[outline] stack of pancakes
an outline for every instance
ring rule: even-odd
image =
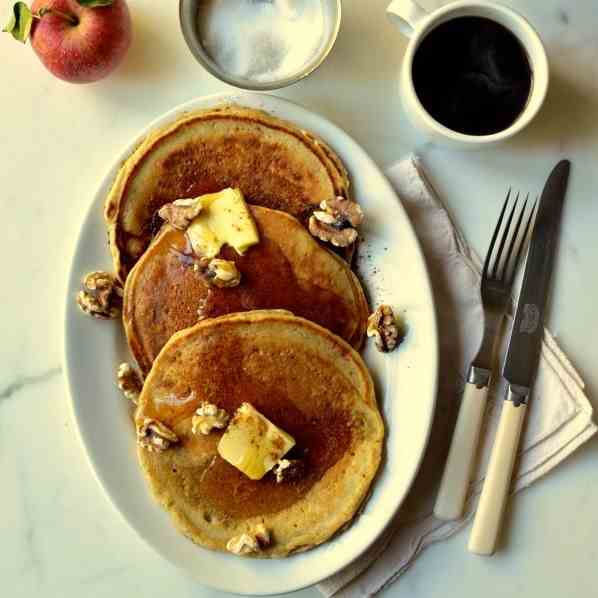
[[[351,520],[368,492],[380,463],[384,431],[370,375],[358,352],[365,334],[368,306],[361,285],[347,261],[313,238],[305,226],[313,210],[324,200],[339,196],[350,197],[347,171],[331,149],[314,136],[264,112],[230,105],[187,115],[148,136],[122,166],[106,202],[105,215],[116,274],[124,285],[123,321],[129,345],[145,380],[136,413],[137,422],[149,417],[160,421],[175,433],[180,441],[161,453],[138,448],[139,460],[155,498],[170,512],[177,527],[192,540],[208,548],[223,550],[230,539],[264,524],[272,538],[271,544],[252,556],[281,557],[322,543]],[[176,200],[235,186],[243,192],[259,231],[260,242],[241,256],[225,245],[218,257],[234,261],[241,274],[241,285],[231,288],[212,288],[185,260],[186,235],[155,218],[159,207]],[[296,439],[295,453],[306,463],[302,478],[278,484],[271,473],[255,482],[220,457],[216,450],[222,431],[204,435],[191,433],[191,418],[201,402],[212,403],[232,414],[245,401]]]

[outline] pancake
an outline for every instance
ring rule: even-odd
[[[174,333],[197,323],[200,305],[202,317],[213,317],[235,312],[262,309],[282,308],[320,324],[345,339],[355,348],[360,348],[364,336],[369,309],[360,283],[344,261],[318,243],[296,219],[283,212],[250,205],[260,236],[260,242],[240,257],[231,247],[224,247],[218,257],[234,261],[241,274],[241,285],[230,288],[217,288],[209,285],[193,268],[193,258],[185,254],[186,238],[184,233],[166,225],[127,277],[124,294],[123,320],[129,346],[143,373],[147,373],[159,352]]]
[[[350,522],[366,497],[381,461],[384,426],[376,404],[372,379],[361,357],[345,341],[314,323],[282,311],[266,310],[231,315],[204,321],[173,336],[160,353],[144,385],[136,414],[137,425],[146,417],[157,419],[175,432],[180,441],[161,453],[138,447],[139,460],[155,499],[170,513],[177,528],[194,542],[210,549],[223,550],[230,539],[264,524],[274,541],[253,557],[281,557],[319,545]],[[298,444],[292,450],[305,461],[305,476],[293,481],[277,483],[271,471],[259,481],[251,480],[219,456],[216,448],[223,432],[217,430],[206,436],[191,433],[191,416],[202,400],[212,403],[232,414],[243,402],[249,402],[273,423],[292,435]]]
[[[163,205],[176,199],[192,197],[230,187],[240,188],[249,203],[285,211],[297,217],[305,224],[314,208],[323,200],[338,196],[349,197],[349,182],[347,173],[339,159],[326,144],[309,133],[264,112],[234,105],[187,114],[175,122],[150,133],[121,168],[106,201],[105,216],[116,274],[123,283],[129,271],[150,243],[156,211]]]

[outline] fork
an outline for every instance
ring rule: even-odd
[[[481,296],[484,314],[484,325],[483,336],[477,353],[470,366],[457,420],[434,509],[434,516],[445,521],[461,518],[476,455],[489,386],[491,382],[493,357],[496,339],[508,305],[514,278],[528,234],[535,208],[535,202],[528,215],[523,229],[520,233],[529,198],[528,194],[513,227],[519,197],[517,193],[504,227],[496,252],[495,247],[511,195],[511,189],[509,189],[492,236],[483,267],[481,283]]]

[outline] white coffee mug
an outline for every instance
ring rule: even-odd
[[[476,2],[467,0],[451,3],[429,13],[412,0],[395,0],[387,7],[387,15],[410,40],[402,64],[400,76],[400,93],[403,105],[409,118],[414,125],[423,131],[427,137],[442,144],[462,149],[475,149],[502,141],[511,137],[523,129],[531,121],[541,108],[547,93],[549,77],[549,68],[545,49],[539,36],[527,20],[511,9],[498,4],[481,1]],[[522,45],[528,57],[532,74],[532,85],[527,103],[523,111],[509,127],[496,133],[487,135],[468,135],[449,129],[437,121],[424,109],[415,92],[412,73],[413,59],[419,45],[428,33],[440,24],[456,18],[465,16],[484,17],[492,20],[502,25],[515,35]]]

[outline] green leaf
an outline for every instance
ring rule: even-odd
[[[88,8],[97,7],[108,6],[112,4],[114,0],[77,0],[78,4],[84,7],[90,7]]]
[[[33,16],[28,6],[23,2],[16,2],[13,7],[13,13],[9,21],[2,31],[10,33],[16,40],[25,43],[29,36],[32,24]]]

